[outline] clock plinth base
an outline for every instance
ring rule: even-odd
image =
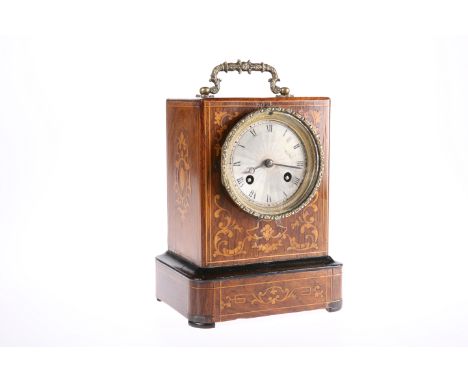
[[[316,309],[325,309],[330,312],[338,311],[341,307],[341,289],[342,265],[328,256],[324,257],[237,266],[206,268],[198,267],[177,255],[168,252],[156,258],[156,297],[169,305],[187,318],[191,326],[201,328],[213,328],[215,323],[229,320]]]

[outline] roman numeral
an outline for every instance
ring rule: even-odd
[[[300,181],[300,178],[299,178],[295,176],[293,180],[293,183],[296,185],[298,185]]]
[[[250,132],[254,137],[257,135],[255,129],[253,128],[252,129],[251,127]]]
[[[304,166],[305,162],[303,161],[297,161],[297,167],[303,168],[302,167]]]
[[[300,144],[298,143],[292,148],[296,149],[300,147]]]
[[[253,199],[257,198],[256,197],[256,192],[253,190],[251,190],[249,194],[249,197]]]
[[[271,198],[270,195],[267,195],[266,200],[267,203],[270,203],[271,202]]]
[[[241,162],[239,161],[235,162],[231,165],[236,166],[240,166],[241,164]]]
[[[285,132],[284,130],[283,136],[285,136],[288,130],[289,129],[285,129]]]
[[[244,146],[239,143],[237,143],[237,145],[243,148],[245,148],[245,146]]]
[[[284,190],[283,192],[283,196],[284,195],[286,199],[288,196]]]
[[[267,132],[272,132],[272,125],[270,124],[265,126],[267,127]]]
[[[244,184],[244,180],[241,176],[240,178],[237,178],[237,182],[241,188]]]

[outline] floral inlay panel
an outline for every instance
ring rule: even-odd
[[[316,203],[318,196],[318,192],[309,205],[308,205],[298,214],[293,216],[296,218],[287,226],[283,226],[278,222],[274,220],[258,220],[256,225],[247,229],[240,225],[232,216],[228,210],[220,206],[219,201],[221,197],[219,194],[215,195],[215,208],[214,216],[216,223],[216,231],[214,235],[214,248],[213,257],[230,257],[246,253],[247,250],[255,250],[248,253],[268,254],[276,251],[280,249],[284,251],[304,252],[319,248],[317,244],[319,235],[314,215],[318,210]],[[297,237],[293,232],[300,232],[306,240],[299,244]]]
[[[176,196],[177,209],[180,215],[182,221],[184,221],[187,212],[189,208],[190,198],[192,192],[191,183],[191,176],[188,152],[188,145],[184,133],[181,131],[177,139],[176,148],[176,161],[175,163],[176,173],[174,185],[174,189]]]
[[[325,287],[316,281],[313,281],[310,286],[296,287],[289,287],[278,285],[274,285],[264,289],[245,293],[236,293],[232,295],[221,296],[220,307],[221,311],[231,308],[233,308],[237,305],[260,306],[279,306],[287,304],[293,304],[301,301],[305,299],[307,303],[312,301],[317,303],[321,302],[325,302],[326,298]]]

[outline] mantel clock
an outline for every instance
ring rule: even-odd
[[[341,309],[341,265],[328,256],[328,218],[329,128],[330,99],[325,97],[292,97],[288,88],[276,86],[279,79],[276,71],[271,65],[237,61],[218,65],[213,70],[210,80],[215,86],[201,88],[199,98],[184,100],[167,100],[167,160],[168,252],[156,258],[157,300],[165,302],[184,315],[191,326],[206,328],[214,327],[216,322],[235,319],[323,308],[331,312]],[[213,98],[220,88],[219,71],[270,72],[270,90],[277,96],[270,98]]]

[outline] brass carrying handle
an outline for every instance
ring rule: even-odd
[[[201,87],[199,96],[203,98],[208,97],[212,94],[218,93],[220,89],[220,84],[221,80],[217,76],[220,71],[228,72],[233,71],[238,71],[239,75],[242,72],[248,72],[250,75],[252,71],[267,72],[271,73],[272,77],[268,80],[270,83],[270,88],[273,93],[279,96],[288,96],[290,92],[290,89],[286,87],[277,87],[276,82],[280,81],[275,68],[267,64],[261,63],[251,63],[250,60],[245,62],[239,61],[232,63],[225,62],[214,67],[209,81],[215,85],[211,87]]]

